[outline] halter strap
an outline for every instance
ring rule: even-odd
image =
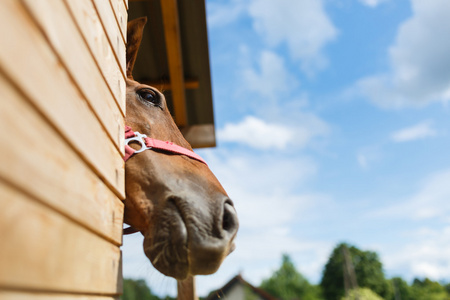
[[[179,155],[184,155],[190,158],[201,162],[207,165],[207,164],[199,155],[194,152],[190,150],[167,141],[163,141],[147,137],[147,136],[138,132],[134,132],[129,126],[125,126],[125,154],[124,158],[123,158],[125,162],[132,156],[145,150],[160,150]],[[125,235],[134,233],[140,231],[136,229],[131,226],[123,229],[123,234]],[[128,144],[132,142],[136,142],[140,144],[141,148],[137,150],[131,148]]]
[[[201,162],[207,165],[207,164],[199,155],[192,151],[168,141],[163,141],[156,139],[150,138],[145,135],[138,132],[134,132],[129,126],[125,126],[125,152],[124,161],[126,161],[132,156],[145,150],[160,150],[179,155],[184,155],[190,158]],[[132,142],[136,142],[140,144],[141,148],[137,150],[131,148],[128,144]]]

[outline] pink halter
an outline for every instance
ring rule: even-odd
[[[207,165],[205,161],[197,154],[190,150],[167,141],[163,141],[147,137],[147,136],[138,132],[133,132],[130,126],[125,126],[125,152],[124,161],[127,161],[130,157],[136,153],[139,153],[145,150],[151,150],[153,149],[158,150],[162,150],[167,152],[176,154],[180,155],[184,155],[190,158],[201,162]],[[140,144],[142,148],[136,150],[127,145],[131,142],[136,142]]]

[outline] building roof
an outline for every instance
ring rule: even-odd
[[[170,109],[175,121],[187,139],[194,148],[215,146],[215,133],[208,44],[205,4],[205,0],[191,0],[187,1],[177,0],[129,0],[129,20],[147,15],[148,20],[133,73],[134,80],[154,86],[164,92]]]
[[[249,288],[256,294],[260,297],[265,300],[278,300],[278,299],[270,295],[270,294],[263,290],[259,288],[255,287],[245,280],[243,278],[239,273],[238,275],[234,277],[226,284],[221,288],[215,291],[211,292],[207,298],[204,300],[219,300],[226,299],[227,294],[235,285],[240,284],[245,286]]]

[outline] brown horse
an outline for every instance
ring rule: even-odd
[[[238,222],[234,206],[221,185],[206,164],[188,155],[176,154],[165,151],[151,150],[134,154],[125,164],[126,193],[124,222],[143,233],[144,239],[144,251],[156,269],[164,274],[181,280],[193,275],[214,273],[219,267],[222,261],[234,248],[234,240],[238,227]],[[153,87],[133,81],[132,72],[141,40],[146,18],[141,18],[129,22],[127,36],[127,78],[126,113],[125,123],[133,130],[154,139],[171,142],[182,147],[188,152],[193,153],[189,144],[184,138],[171,117],[163,94]],[[141,146],[131,146],[136,149]]]

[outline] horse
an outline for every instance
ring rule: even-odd
[[[164,95],[154,87],[142,84],[133,79],[132,73],[141,41],[144,27],[147,21],[145,17],[129,21],[127,31],[126,62],[126,113],[125,122],[129,144],[126,149],[125,176],[125,199],[124,222],[142,233],[144,237],[143,247],[145,254],[157,270],[163,274],[181,281],[195,275],[205,275],[215,273],[226,256],[234,250],[235,245],[234,241],[238,228],[238,218],[233,204],[222,186],[202,158],[194,153],[176,125],[168,109]],[[142,151],[150,148],[150,151]]]

